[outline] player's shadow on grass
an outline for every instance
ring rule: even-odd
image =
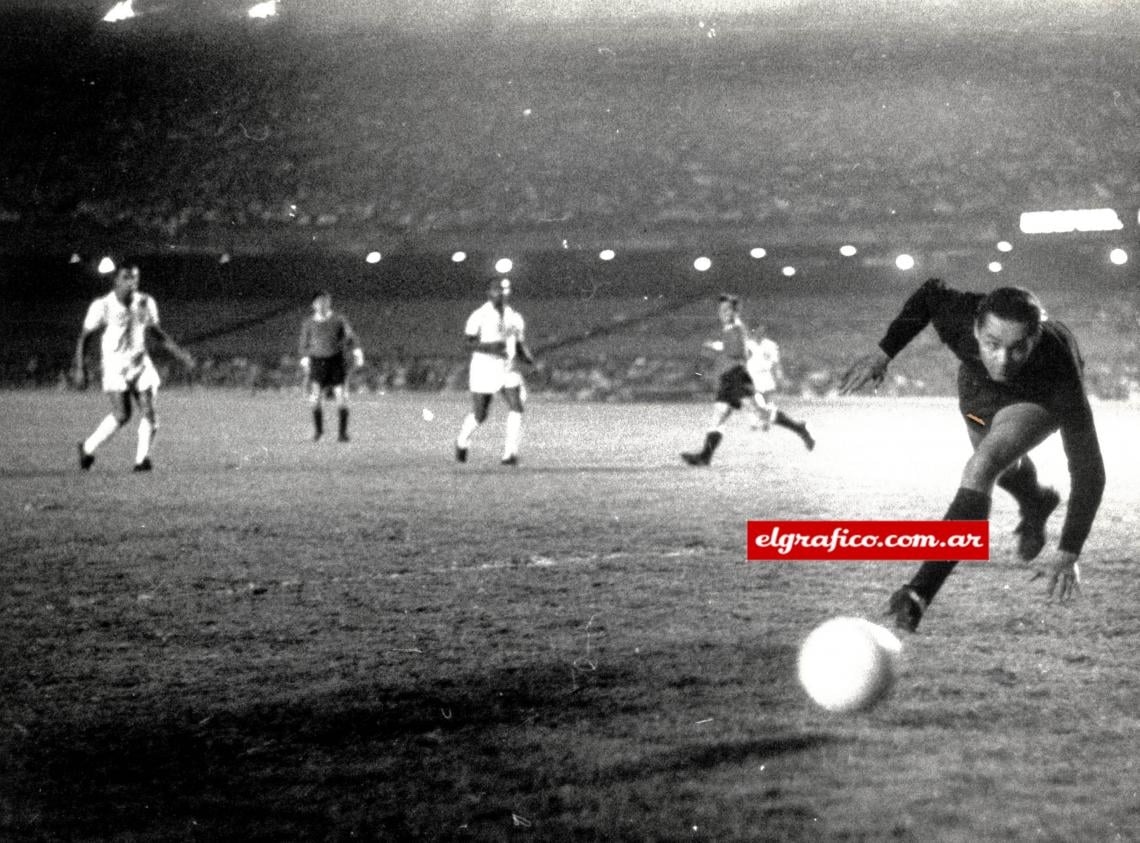
[[[738,741],[722,741],[710,744],[702,743],[675,749],[629,763],[616,764],[602,773],[603,778],[615,780],[642,779],[652,774],[689,773],[710,770],[721,766],[763,762],[783,755],[811,750],[843,740],[832,733],[788,733],[769,737]]]
[[[8,801],[8,829],[45,839],[121,835],[168,839],[192,832],[203,839],[327,839],[331,830],[375,837],[416,837],[463,822],[479,790],[542,794],[564,781],[589,781],[600,787],[660,774],[669,777],[808,750],[835,739],[819,734],[781,734],[739,742],[687,743],[634,762],[608,763],[605,752],[567,755],[566,746],[586,740],[609,747],[616,721],[629,747],[640,745],[642,724],[654,724],[663,697],[683,688],[688,695],[713,693],[726,681],[720,668],[707,675],[683,654],[667,648],[645,657],[592,662],[557,660],[407,678],[394,682],[344,681],[332,692],[310,693],[300,676],[275,689],[253,676],[233,680],[228,693],[239,701],[221,706],[205,694],[192,701],[173,693],[102,710],[95,718],[85,706],[75,706],[73,718],[46,721],[16,747],[7,768],[18,785]],[[749,655],[747,664],[772,666],[788,659],[784,647]],[[439,802],[441,782],[460,782],[452,797]]]

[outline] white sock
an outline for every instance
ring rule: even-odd
[[[97,448],[106,441],[119,429],[120,425],[113,415],[109,414],[102,421],[96,429],[88,438],[84,443],[83,447],[85,452],[89,455],[94,453]]]
[[[154,427],[148,419],[144,418],[140,422],[138,430],[138,437],[135,464],[138,464],[148,457],[154,429]]]
[[[466,449],[469,445],[472,437],[479,424],[475,417],[474,413],[469,413],[463,420],[457,440],[458,447]]]
[[[517,454],[521,440],[522,428],[522,413],[515,411],[511,411],[507,413],[506,424],[506,430],[504,452],[504,457],[509,457]]]

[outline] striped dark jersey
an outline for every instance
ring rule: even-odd
[[[1105,472],[1093,417],[1083,382],[1083,360],[1073,334],[1062,323],[1048,319],[1042,323],[1042,338],[1014,380],[1000,384],[991,379],[982,362],[974,328],[975,314],[985,294],[953,290],[938,279],[930,279],[909,297],[878,345],[892,359],[930,323],[943,343],[955,354],[972,383],[983,384],[988,392],[999,396],[1002,405],[1026,402],[1043,406],[1057,418],[1071,478],[1070,498],[1059,546],[1063,550],[1079,553],[1089,533],[1103,493]]]

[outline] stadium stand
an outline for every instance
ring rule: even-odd
[[[1018,210],[1092,206],[1120,208],[1135,241],[1136,206],[1140,204],[1138,55],[1128,35],[1041,31],[901,33],[719,26],[717,38],[697,37],[689,24],[550,32],[504,28],[438,38],[389,30],[317,35],[254,26],[175,36],[145,25],[108,29],[7,15],[0,30],[0,103],[7,117],[0,163],[0,279],[8,293],[36,303],[50,288],[53,306],[8,332],[2,370],[5,384],[57,382],[80,305],[95,285],[60,257],[125,246],[153,256],[147,274],[182,336],[222,306],[234,326],[279,311],[316,284],[340,286],[365,323],[381,324],[392,300],[419,297],[424,308],[397,317],[454,333],[438,301],[469,299],[484,257],[500,242],[544,256],[515,278],[529,289],[531,324],[566,324],[568,310],[602,326],[646,297],[666,296],[671,307],[722,285],[766,299],[798,393],[826,393],[838,362],[812,312],[854,313],[851,344],[871,336],[876,285],[887,285],[890,300],[911,280],[879,262],[850,267],[832,256],[839,242],[856,242],[865,257],[904,244],[927,251],[923,268],[989,284],[982,260],[960,265],[954,254],[978,256],[1014,229]],[[669,318],[557,347],[543,385],[591,398],[702,395],[691,352],[702,318]],[[1067,276],[1056,269],[1055,244],[1032,264],[1010,260],[1009,282],[1038,283],[1035,267],[1049,267],[1046,286],[1070,290],[1075,277],[1112,295],[1111,307],[1078,296],[1071,321],[1100,337],[1110,358],[1093,366],[1098,391],[1110,398],[1137,393],[1135,278],[1081,257]],[[198,342],[198,350],[217,357],[197,376],[207,382],[272,388],[290,383],[292,325],[270,320]],[[440,388],[455,382],[463,354],[444,339],[433,350],[389,342],[363,381],[367,388]],[[682,247],[700,243],[725,252],[756,240],[801,258],[795,283],[779,288],[776,268],[730,265],[695,282]],[[358,257],[371,247],[384,251],[383,267],[368,277]],[[600,243],[621,253],[613,269],[588,261]],[[903,374],[892,389],[921,392],[944,388]],[[257,334],[272,356],[255,360],[239,345]],[[466,267],[451,266],[444,251],[454,245],[474,253]],[[839,293],[853,284],[863,296],[837,307]],[[647,335],[668,339],[643,349]]]

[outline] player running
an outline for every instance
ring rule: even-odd
[[[1075,338],[1063,324],[1049,319],[1035,295],[1023,288],[1003,287],[986,294],[957,291],[932,278],[909,297],[879,343],[878,349],[858,359],[845,374],[839,392],[846,395],[869,383],[881,383],[890,361],[929,323],[960,361],[958,380],[959,407],[974,451],[965,466],[958,491],[944,517],[948,520],[981,520],[989,517],[994,484],[1008,491],[1020,505],[1020,522],[1016,528],[1018,556],[1027,562],[1037,557],[1046,544],[1046,521],[1061,500],[1055,490],[1040,486],[1028,452],[1059,429],[1071,477],[1070,498],[1057,549],[1037,576],[1047,576],[1047,596],[1067,600],[1079,592],[1079,557],[1099,507],[1105,483],[1105,471],[1092,413],[1083,384],[1083,362]],[[956,563],[927,561],[921,565],[909,583],[891,596],[887,612],[901,630],[913,632]]]
[[[149,335],[188,368],[194,368],[194,359],[176,344],[160,327],[157,304],[154,298],[139,291],[140,270],[136,264],[123,264],[113,275],[113,290],[89,304],[76,346],[73,377],[78,388],[83,389],[87,386],[86,347],[92,336],[101,332],[102,389],[110,397],[111,411],[86,440],[78,443],[78,466],[86,472],[95,462],[95,451],[130,420],[133,404],[137,405],[141,415],[134,466],[134,472],[147,472],[153,469],[150,452],[158,424],[154,401],[161,379],[147,351],[146,340]]]
[[[299,342],[300,365],[304,374],[306,399],[311,409],[314,442],[322,437],[324,429],[323,398],[330,397],[335,401],[338,413],[338,441],[348,443],[349,409],[346,385],[349,369],[347,357],[351,354],[353,367],[358,368],[364,366],[364,355],[356,335],[346,319],[332,308],[332,298],[330,293],[321,290],[312,300],[312,314],[302,324]]]
[[[777,411],[774,401],[774,394],[783,375],[778,344],[767,335],[764,326],[754,326],[746,345],[748,353],[746,367],[753,382],[760,413],[754,416],[752,424],[753,429],[768,431],[775,418]]]
[[[682,452],[681,458],[691,466],[708,466],[722,439],[727,420],[735,410],[740,410],[746,403],[756,418],[768,418],[770,423],[787,428],[798,435],[810,452],[816,444],[805,422],[793,419],[774,407],[762,409],[757,399],[755,386],[747,368],[749,336],[747,327],[741,318],[739,297],[729,294],[721,294],[718,313],[722,328],[721,339],[706,341],[704,346],[717,352],[719,378],[711,425],[707,431],[703,448],[698,452]]]
[[[472,351],[469,372],[469,390],[472,396],[472,410],[464,417],[455,445],[455,457],[458,462],[466,462],[473,434],[487,417],[492,396],[501,392],[508,406],[502,465],[517,466],[522,430],[522,421],[526,397],[525,384],[517,366],[519,359],[532,367],[536,363],[525,341],[525,324],[522,315],[507,304],[512,293],[509,278],[492,280],[487,292],[488,300],[471,314],[465,325],[466,346]]]

